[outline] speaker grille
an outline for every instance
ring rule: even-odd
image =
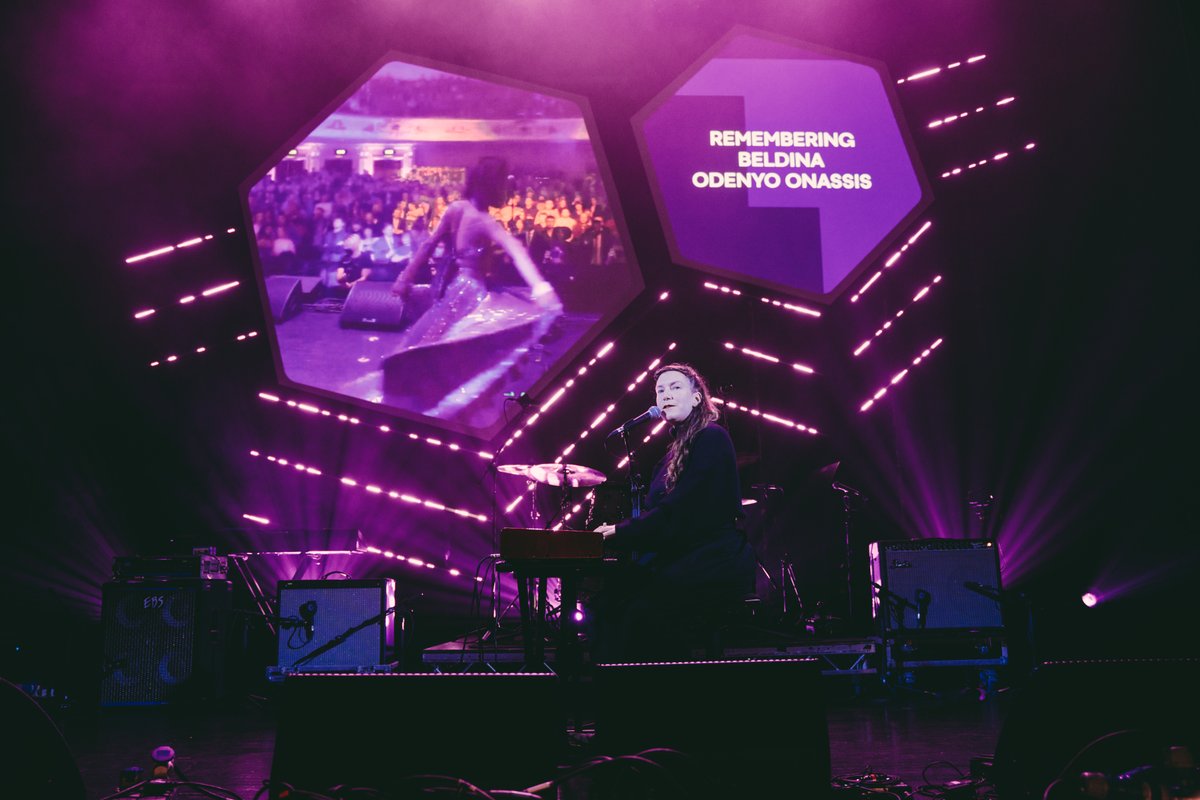
[[[394,606],[395,585],[394,578],[373,580],[335,581],[284,581],[279,584],[279,614],[283,619],[302,619],[302,607],[307,603],[315,603],[313,618],[313,635],[310,641],[303,627],[280,627],[277,665],[287,668],[325,644]],[[394,613],[349,635],[344,641],[302,665],[307,670],[347,670],[382,665],[389,661],[388,650],[394,646]]]
[[[995,546],[989,542],[977,540],[928,539],[897,542],[875,542],[870,547],[872,580],[893,596],[909,604],[898,608],[894,614],[886,613],[887,597],[876,590],[872,606],[875,618],[883,617],[884,628],[898,628],[897,616],[902,616],[904,628],[918,628],[914,607],[919,605],[919,592],[925,591],[929,596],[925,629],[960,629],[999,628],[1003,625],[1000,605],[998,601],[966,587],[967,582],[1000,590],[999,560]]]
[[[104,633],[104,656],[99,702],[104,706],[162,704],[189,697],[217,694],[221,686],[225,615],[231,604],[231,584],[227,581],[199,581],[166,583],[142,582],[105,584],[102,588],[102,625]]]

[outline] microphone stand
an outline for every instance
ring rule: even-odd
[[[631,512],[631,518],[639,518],[641,509],[641,501],[640,488],[634,462],[633,451],[628,438],[627,430],[621,430],[620,436],[624,446],[628,463],[627,471],[630,488]]]

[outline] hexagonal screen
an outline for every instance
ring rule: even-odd
[[[330,114],[301,133],[247,183],[244,194],[255,240],[264,305],[270,316],[277,369],[284,383],[352,400],[484,438],[492,437],[505,423],[506,399],[536,392],[642,289],[643,282],[627,252],[599,149],[579,101],[401,60],[388,60],[344,98]]]
[[[896,104],[892,85],[881,66],[861,58],[759,34],[735,30],[638,114],[635,125],[676,262],[829,302],[932,200]]]

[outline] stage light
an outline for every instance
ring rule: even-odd
[[[1097,596],[1094,593],[1088,592],[1081,595],[1081,601],[1083,605],[1089,608],[1095,607],[1099,601]]]
[[[879,389],[859,407],[860,413],[868,410],[879,400],[886,395],[890,387],[895,386],[909,374],[909,368],[904,368],[890,378],[887,384]],[[911,361],[911,366],[917,366],[944,342],[943,338],[939,338]]]
[[[897,85],[931,77],[942,73],[943,69],[948,70],[959,68],[964,64],[974,64],[986,59],[986,54],[982,54],[969,57],[965,60],[952,62],[942,67],[934,67],[923,70],[907,77],[896,80]]]
[[[900,319],[912,305],[924,298],[934,286],[941,282],[942,276],[937,274],[930,283],[920,289],[905,308],[900,309],[869,338],[861,343],[853,352],[853,356],[857,357],[869,347],[874,339],[878,338],[891,328],[896,320]]]
[[[360,425],[362,420],[342,414],[337,414],[309,403],[293,400],[284,400],[278,395],[266,392],[259,392],[258,397],[266,402],[279,403],[307,414],[336,419],[341,422],[353,425]],[[494,458],[492,453],[485,451],[474,451],[455,443],[446,443],[441,440],[430,437],[422,437],[415,433],[410,432],[406,434],[409,440],[423,443],[435,447],[444,447],[452,451],[470,452],[482,459],[489,460]],[[390,433],[394,432],[390,425],[383,424],[375,427],[382,433]]]
[[[214,239],[213,233],[192,238],[173,245],[166,245],[144,253],[134,255],[124,259],[125,264],[133,264],[170,253],[180,249],[193,246]],[[225,233],[230,234],[235,232],[236,228],[228,228]]]
[[[335,155],[339,156],[343,156],[346,155],[347,151],[345,149],[339,148],[335,150]]]
[[[987,106],[978,106],[972,110],[968,110],[931,121],[927,124],[927,128],[932,129],[945,126],[973,114],[979,114],[986,110]],[[996,108],[1003,107],[1014,102],[1016,98],[1013,96],[1008,96],[992,104],[991,107]]]
[[[155,314],[156,310],[151,308],[151,309],[142,310],[142,311],[135,312],[133,316],[135,320],[138,319],[143,319]]]
[[[782,359],[778,357],[751,348],[741,347],[731,342],[725,342],[724,346],[726,350],[737,351],[751,358],[777,364],[782,364]],[[815,374],[815,370],[811,367],[804,364],[794,362],[790,365],[794,371],[810,375]]]
[[[260,516],[244,513],[242,517],[250,521],[263,525],[270,525],[270,519]]]
[[[856,303],[862,295],[866,293],[882,276],[885,270],[890,269],[900,258],[907,251],[932,227],[932,222],[926,220],[914,234],[908,238],[906,242],[885,261],[881,269],[874,273],[858,291],[850,297],[850,303]]]
[[[798,314],[815,318],[821,318],[821,312],[814,309],[763,296],[759,300],[765,304],[784,309]],[[706,281],[703,283],[703,287],[710,290],[733,296],[743,296],[741,291],[731,287]]]
[[[384,494],[391,499],[414,505],[419,505],[426,508],[481,522],[488,522],[489,518],[482,514],[466,510],[449,507],[437,501],[419,498],[413,495],[392,490],[385,490],[373,484],[363,485],[355,478],[348,476],[340,476],[339,481],[342,485],[353,488],[362,488],[369,493],[376,494]],[[315,468],[297,464],[294,468],[320,477],[323,473]],[[288,460],[271,455],[265,455],[266,459],[281,466],[289,466]],[[259,451],[251,450],[250,455],[257,457],[264,457]]]
[[[941,179],[948,179],[961,174],[966,170],[973,170],[991,163],[995,163],[1006,159],[1010,156],[1010,152],[1001,151],[988,158],[983,158],[977,161],[969,163],[965,168],[961,167],[953,167],[940,174]],[[1020,148],[1026,152],[1031,151],[1036,147],[1036,142],[1028,142]]]
[[[713,402],[731,410],[743,412],[780,426],[812,435],[816,435],[820,432],[815,428],[799,422],[782,417],[778,415],[751,408],[728,399],[713,397]]]

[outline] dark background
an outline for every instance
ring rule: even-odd
[[[240,514],[267,511],[276,526],[297,529],[361,527],[372,542],[402,542],[421,556],[468,569],[491,550],[489,527],[362,496],[246,456],[251,447],[304,459],[487,512],[492,484],[482,462],[269,407],[255,395],[278,388],[266,336],[235,345],[233,337],[264,325],[237,187],[286,140],[393,49],[588,97],[647,290],[604,338],[618,342],[612,354],[502,460],[548,462],[670,341],[736,401],[815,425],[822,436],[806,437],[730,413],[746,484],[777,483],[785,499],[750,521],[766,563],[791,554],[808,599],[840,607],[842,519],[838,498],[813,480],[816,468],[840,459],[839,477],[871,498],[851,519],[856,545],[888,537],[995,535],[1012,570],[1005,582],[1036,601],[1041,651],[1051,655],[1164,654],[1196,651],[1190,579],[1196,567],[1192,457],[1197,445],[1191,373],[1196,361],[1192,138],[1182,119],[1194,101],[1194,74],[1179,3],[751,2],[489,3],[22,3],[6,12],[5,272],[7,277],[5,446],[4,673],[85,691],[95,673],[100,591],[114,555],[163,553],[178,535],[251,540]],[[896,89],[935,192],[931,233],[854,309],[844,295],[815,323],[765,306],[705,291],[702,274],[672,266],[629,119],[736,22],[880,60],[898,77],[986,52],[983,64]],[[355,577],[395,575],[404,590],[422,593],[429,640],[474,627],[469,591],[381,561],[359,561]],[[847,354],[937,272],[946,278],[911,320],[855,362]],[[807,384],[773,366],[727,357],[723,340],[818,364],[820,375]],[[863,399],[939,335],[946,344],[866,415],[856,411]],[[135,267],[123,263],[128,255],[232,226],[239,234]],[[954,181],[938,180],[941,170],[1030,142],[1038,148]],[[935,135],[926,122],[1009,94],[1019,97],[1011,108],[960,121]],[[166,312],[175,297],[232,279],[244,285],[224,298]],[[1101,580],[1134,588],[1088,612],[1077,599]],[[570,457],[623,479],[594,439]],[[995,494],[991,518],[981,525],[965,504],[973,491]],[[209,354],[152,370],[150,360],[205,343]],[[648,387],[622,400],[612,422],[638,414],[651,399]],[[131,312],[153,304],[165,310],[151,325],[136,324]],[[387,419],[324,399],[320,404],[380,424]],[[291,573],[291,565],[259,565],[264,581]]]

